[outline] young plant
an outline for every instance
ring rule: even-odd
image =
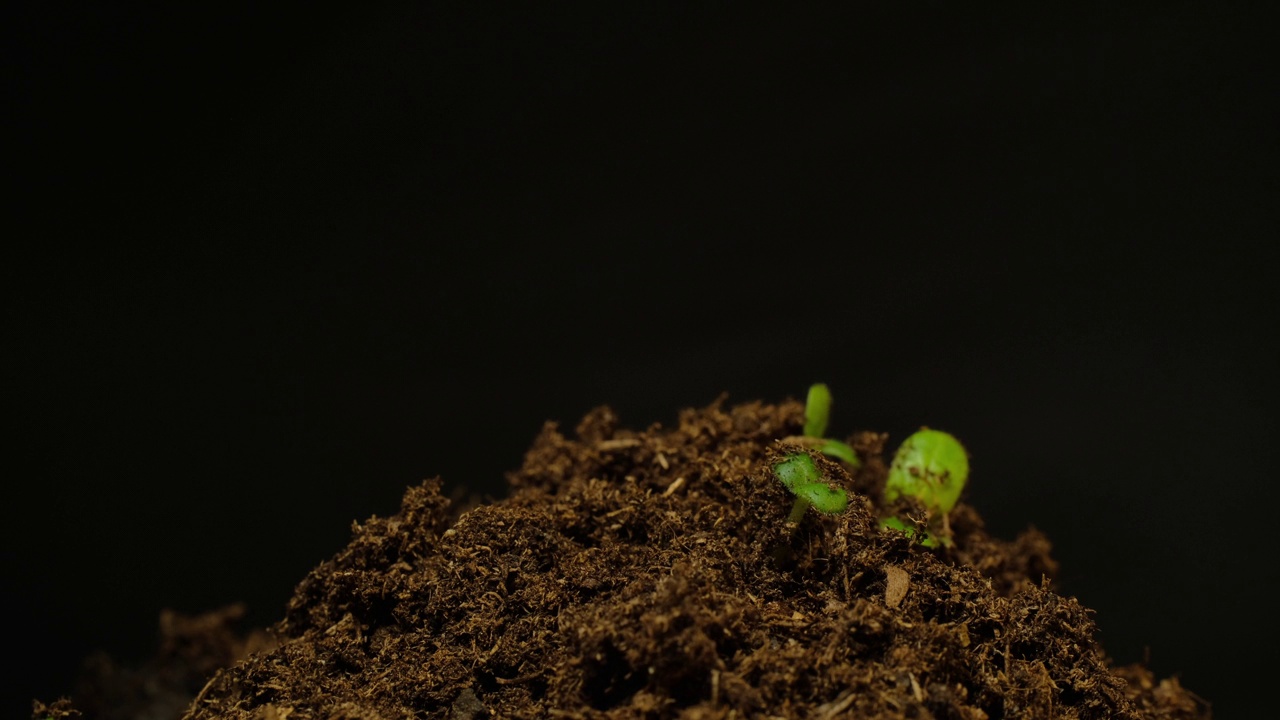
[[[885,502],[891,503],[904,496],[915,498],[923,504],[928,514],[927,522],[928,531],[921,543],[930,547],[952,544],[948,513],[955,507],[964,488],[969,472],[968,453],[955,437],[943,431],[923,428],[907,438],[897,450],[887,478],[884,494]],[[881,520],[881,525],[899,530],[910,536],[914,535],[914,527],[898,517],[889,516]]]
[[[812,457],[807,452],[796,452],[786,456],[773,467],[775,476],[797,497],[787,521],[789,525],[797,526],[810,506],[825,514],[839,514],[847,508],[847,496],[846,491],[829,483],[818,469]]]
[[[787,441],[813,448],[826,455],[843,461],[855,468],[860,465],[860,461],[852,447],[843,442],[825,437],[832,403],[832,397],[828,387],[822,383],[816,383],[809,388],[805,408],[805,422],[802,436],[788,437]]]
[[[787,455],[774,466],[774,474],[796,497],[787,522],[794,527],[800,523],[807,509],[811,506],[826,514],[839,514],[847,508],[847,493],[825,480],[809,453],[799,452]],[[832,401],[831,393],[825,384],[817,383],[809,388],[805,409],[804,435],[789,437],[786,441],[813,448],[826,455],[840,459],[855,467],[860,463],[852,447],[842,442],[823,437],[826,433]]]

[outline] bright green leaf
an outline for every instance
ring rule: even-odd
[[[885,488],[885,499],[891,502],[902,496],[916,497],[932,512],[947,513],[955,506],[964,488],[969,472],[968,457],[965,450],[956,438],[945,432],[925,428],[908,437],[898,449],[890,469]]]

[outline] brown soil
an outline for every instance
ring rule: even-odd
[[[793,499],[771,474],[771,463],[801,429],[803,408],[797,401],[725,407],[723,399],[704,409],[683,411],[675,428],[622,429],[607,407],[590,412],[570,438],[549,422],[510,479],[510,498],[462,511],[443,497],[438,479],[407,490],[400,513],[358,524],[350,545],[304,578],[272,634],[277,642],[237,639],[226,627],[234,611],[187,621],[189,631],[150,671],[167,668],[186,694],[217,668],[186,710],[185,718],[363,720],[402,718],[1064,718],[1209,718],[1209,706],[1172,679],[1158,681],[1143,667],[1114,668],[1097,642],[1090,610],[1053,590],[1049,541],[1033,529],[1010,541],[989,537],[976,510],[962,503],[951,515],[955,546],[932,551],[878,525],[880,490],[886,474],[883,434],[859,433],[848,440],[867,461],[855,471],[818,456],[823,472],[853,492],[848,512],[832,517],[811,512],[793,535],[785,523]],[[176,717],[174,703],[112,714],[101,687],[125,685],[117,673],[97,690],[37,710],[38,717]],[[212,660],[194,661],[177,648],[204,650]]]

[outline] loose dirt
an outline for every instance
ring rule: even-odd
[[[101,672],[74,698],[38,708],[36,717],[173,718],[184,704],[187,720],[351,720],[515,718],[928,718],[966,720],[1009,718],[1209,718],[1209,705],[1171,679],[1157,680],[1143,666],[1114,667],[1097,641],[1089,609],[1055,591],[1050,542],[1033,528],[1008,541],[988,535],[976,510],[962,502],[949,517],[955,545],[932,550],[879,525],[887,437],[863,431],[847,439],[865,461],[855,468],[815,455],[825,476],[850,492],[849,509],[836,517],[810,512],[797,529],[785,524],[793,498],[772,475],[771,463],[799,447],[782,440],[801,433],[804,406],[794,401],[730,405],[722,398],[706,408],[683,410],[673,428],[624,429],[608,407],[591,411],[571,434],[548,422],[509,481],[510,496],[491,504],[461,508],[444,497],[439,478],[408,489],[398,513],[356,524],[350,544],[303,579],[270,637],[229,635],[235,610],[181,621],[149,672],[169,671],[175,694],[162,706],[133,703]],[[924,516],[911,502],[894,509],[900,516]]]

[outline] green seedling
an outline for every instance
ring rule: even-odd
[[[825,437],[832,403],[832,397],[828,387],[821,382],[810,386],[806,400],[804,432],[803,436],[791,437],[786,440],[812,448],[827,456],[839,459],[855,468],[860,465],[860,461],[852,447],[843,442]]]
[[[954,436],[942,431],[923,428],[907,438],[897,450],[887,478],[884,494],[885,501],[890,503],[904,496],[915,498],[923,504],[928,513],[927,524],[930,530],[921,540],[922,544],[932,547],[951,544],[949,513],[955,506],[963,490],[969,474],[968,456],[964,448]],[[899,530],[910,536],[914,536],[914,527],[899,518],[890,516],[881,520],[881,525]]]
[[[811,456],[804,452],[797,452],[786,456],[773,467],[775,475],[796,497],[787,523],[797,526],[810,506],[825,514],[839,514],[847,508],[847,495],[845,491],[829,483],[820,472]]]
[[[804,432],[804,436],[819,438],[825,435],[828,426],[832,397],[828,387],[822,383],[816,383],[809,388],[806,400]]]
[[[791,453],[773,467],[775,475],[796,497],[787,522],[794,527],[800,523],[809,507],[813,507],[826,514],[839,514],[847,508],[847,495],[845,491],[831,484],[825,479],[808,453]],[[843,461],[854,467],[859,466],[859,460],[853,449],[843,442],[823,437],[827,429],[833,398],[826,384],[818,383],[810,386],[806,399],[803,435],[785,438],[786,442],[802,445]]]

